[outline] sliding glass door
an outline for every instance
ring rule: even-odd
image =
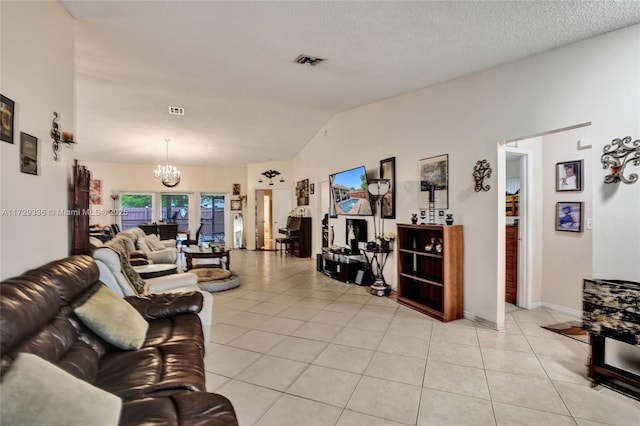
[[[210,241],[218,244],[226,243],[226,234],[225,211],[226,203],[224,195],[210,195],[202,194],[200,198],[200,215],[202,227],[200,231],[200,236],[203,241]]]
[[[166,193],[161,195],[161,204],[162,208],[161,213],[161,220],[167,223],[178,223],[178,232],[183,232],[189,230],[189,196],[185,194]]]

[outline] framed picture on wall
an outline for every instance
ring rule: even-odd
[[[239,196],[241,192],[241,184],[237,183],[233,183],[235,184],[232,184],[232,195],[237,196]]]
[[[560,162],[556,164],[556,192],[575,191],[582,191],[583,177],[583,160],[573,160],[575,161]]]
[[[558,202],[556,205],[556,231],[578,232],[582,232],[583,212],[583,202]]]
[[[313,195],[314,195],[315,191],[315,185],[316,184],[312,183],[310,185],[310,194]]]
[[[0,140],[13,144],[14,142],[14,122],[15,102],[8,98],[0,94]]]
[[[309,205],[309,179],[303,179],[305,180],[298,181],[296,186],[296,190],[297,206],[305,206]]]
[[[231,205],[231,210],[233,211],[237,211],[242,210],[242,200],[232,200],[230,201]]]
[[[382,218],[395,219],[395,196],[396,192],[395,187],[395,157],[391,157],[380,161],[380,173],[379,175],[381,179],[388,179],[390,182],[390,188],[389,190],[382,199]]]
[[[102,204],[102,180],[92,179],[90,180],[89,195],[89,201],[91,205],[98,204]]]
[[[20,169],[22,173],[38,175],[38,160],[37,145],[38,139],[31,135],[21,132],[20,135]]]
[[[433,199],[435,210],[445,210],[449,208],[448,199],[448,154],[437,156],[419,160],[419,181],[420,185],[419,194],[419,210],[428,209],[430,201]]]

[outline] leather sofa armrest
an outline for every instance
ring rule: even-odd
[[[124,298],[147,320],[166,318],[180,314],[197,314],[201,311],[203,304],[203,297],[201,293],[196,291],[185,293],[173,293],[151,294],[142,297],[130,296]]]
[[[133,259],[129,259],[129,263],[133,266],[147,265],[150,264],[149,260],[148,260],[145,258],[131,258]]]

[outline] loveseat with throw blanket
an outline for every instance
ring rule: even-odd
[[[133,269],[129,262],[125,244],[123,240],[114,239],[94,249],[92,254],[99,268],[99,279],[115,293],[122,296],[143,296],[149,294],[190,292],[195,291],[202,291],[203,307],[199,314],[202,324],[206,343],[209,341],[212,320],[213,296],[200,288],[197,284],[197,276],[190,273],[181,273],[143,280]]]
[[[238,425],[232,404],[223,396],[206,392],[203,355],[205,347],[200,320],[197,314],[202,305],[202,294],[198,292],[163,294],[123,298],[116,295],[100,282],[98,267],[90,256],[71,256],[0,282],[1,392],[1,424],[99,425]]]

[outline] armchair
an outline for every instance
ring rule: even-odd
[[[129,282],[125,275],[125,268],[129,269],[128,273],[133,273],[128,258],[122,258],[116,249],[112,248],[114,244],[122,244],[114,241],[96,248],[92,254],[99,270],[99,279],[114,292],[122,297],[138,295]],[[197,291],[203,294],[203,307],[199,314],[205,338],[205,343],[209,341],[212,318],[213,296],[208,292],[203,292],[197,284],[197,276],[190,273],[178,273],[144,280],[149,294],[172,293],[177,293]]]
[[[155,263],[175,263],[177,259],[176,244],[176,240],[174,239],[160,241],[164,248],[158,249],[152,248],[147,241],[147,236],[143,230],[139,228],[132,228],[121,232],[115,237],[117,238],[128,237],[133,243],[134,246],[132,250],[128,245],[128,250],[131,251],[137,249],[143,251],[147,258]]]

